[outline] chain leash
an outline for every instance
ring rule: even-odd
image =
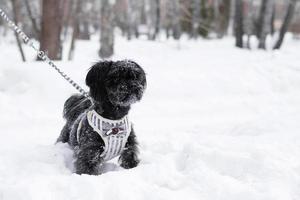
[[[56,66],[52,60],[47,56],[45,52],[38,49],[34,44],[32,40],[11,20],[9,18],[4,11],[0,8],[0,15],[7,23],[10,28],[11,28],[21,37],[25,44],[26,44],[32,48],[37,52],[37,56],[52,67],[55,70],[68,82],[77,90],[83,95],[88,98],[90,97],[88,93],[73,80],[66,74]]]

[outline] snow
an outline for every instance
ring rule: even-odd
[[[0,40],[0,125],[1,129],[0,152],[0,200],[38,199],[75,200],[94,199],[117,200],[121,199],[140,200],[167,200],[171,199],[204,200],[300,200],[300,92],[300,71],[299,52],[300,42],[290,39],[285,44],[281,51],[240,50],[233,47],[234,42],[230,37],[223,40],[191,40],[183,39],[179,42],[173,40],[153,42],[141,39],[128,41],[117,36],[115,59],[133,59],[146,69],[148,81],[147,91],[141,102],[133,106],[130,117],[134,123],[140,145],[141,164],[137,168],[126,170],[121,168],[112,161],[103,166],[103,174],[98,176],[80,175],[72,173],[72,150],[65,144],[53,145],[64,123],[62,116],[62,108],[65,99],[76,91],[50,67],[43,63],[34,61],[34,52],[26,46],[26,55],[32,60],[26,63],[21,62],[13,38],[6,40]],[[97,59],[98,38],[94,37],[91,42],[79,41],[76,48],[73,62],[64,61],[56,62],[64,71],[82,86],[88,69]]]

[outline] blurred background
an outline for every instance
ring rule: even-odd
[[[40,43],[40,49],[46,51],[51,59],[59,60],[63,58],[62,51],[66,52],[67,58],[72,60],[76,46],[76,40],[90,40],[91,36],[96,35],[100,37],[98,54],[100,58],[110,58],[114,53],[115,43],[115,35],[121,36],[129,40],[140,38],[159,41],[166,38],[172,38],[179,41],[182,36],[194,40],[201,38],[208,40],[219,40],[227,36],[235,36],[235,46],[240,48],[280,49],[284,40],[286,32],[292,33],[295,40],[299,38],[300,28],[300,6],[297,0],[84,0],[0,0],[0,5],[27,35]],[[9,29],[5,23],[0,18],[0,35],[4,41]],[[23,60],[27,59],[22,47],[22,43],[16,38],[18,47]],[[69,41],[68,46],[63,48],[63,43]]]

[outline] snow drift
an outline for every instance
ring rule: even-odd
[[[147,72],[148,86],[144,99],[133,107],[130,116],[134,123],[140,145],[140,155],[142,162],[137,168],[126,170],[118,167],[113,160],[103,166],[103,174],[99,176],[77,175],[72,173],[72,152],[66,144],[53,145],[63,125],[62,112],[63,103],[67,97],[76,91],[45,64],[38,62],[20,63],[15,45],[2,42],[0,60],[0,125],[1,129],[0,150],[0,200],[51,199],[81,199],[94,199],[117,200],[121,199],[140,200],[166,200],[170,199],[207,200],[295,200],[300,199],[300,92],[300,83],[299,42],[287,42],[285,48],[279,52],[250,51],[234,49],[231,39],[220,41],[167,41],[163,43],[138,40],[130,42],[118,38],[115,59],[131,58],[142,65]],[[91,42],[80,42],[75,52],[75,60],[71,62],[56,62],[60,67],[82,85],[88,68],[97,60],[98,38]]]

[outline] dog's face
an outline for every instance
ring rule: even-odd
[[[141,67],[136,63],[132,61],[124,60],[126,61],[119,61],[115,62],[111,61],[106,61],[100,62],[94,65],[90,70],[87,75],[86,79],[86,83],[90,88],[90,94],[94,100],[99,102],[108,101],[112,104],[116,106],[128,106],[140,100],[146,87],[146,78],[145,73]]]

